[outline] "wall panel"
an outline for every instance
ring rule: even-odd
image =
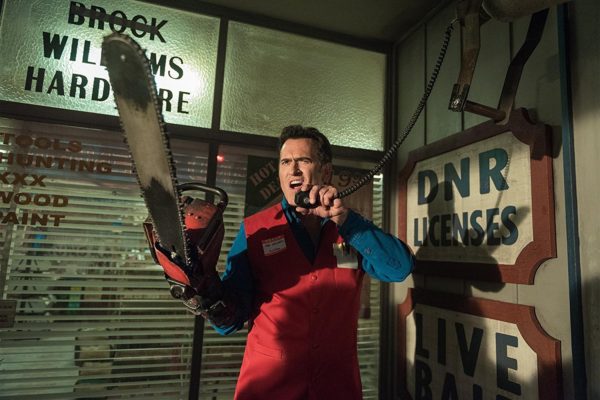
[[[600,385],[597,378],[600,374],[600,293],[600,230],[598,226],[598,200],[600,196],[600,189],[598,175],[598,154],[600,154],[600,81],[598,77],[600,70],[600,9],[597,0],[579,0],[569,10],[571,39],[570,43],[573,63],[571,72],[572,88],[574,141],[576,154],[577,196],[579,215],[579,232],[583,305],[586,364],[588,384],[588,399],[600,399]]]
[[[561,142],[560,135],[561,107],[558,54],[557,15],[556,10],[551,10],[541,42],[526,65],[516,99],[516,107],[525,107],[532,110],[532,115],[553,128],[554,152],[553,156],[557,258],[546,262],[540,267],[533,285],[490,283],[466,280],[416,275],[411,281],[393,285],[397,305],[405,300],[407,287],[413,286],[438,291],[478,297],[512,303],[534,306],[539,320],[544,330],[550,335],[561,341],[563,364],[563,382],[565,397],[572,398],[573,388],[571,357],[568,263],[566,248],[566,236],[565,219],[563,159],[560,152]],[[474,101],[494,107],[498,104],[507,69],[511,58],[521,46],[529,24],[529,16],[511,23],[491,20],[482,27],[481,50],[469,98]],[[448,54],[438,81],[429,101],[423,131],[417,130],[412,134],[422,138],[411,137],[408,148],[403,148],[397,162],[400,170],[409,156],[405,153],[419,143],[429,144],[447,136],[484,121],[482,117],[467,113],[462,116],[447,109],[452,86],[457,79],[460,66],[460,33],[457,26],[454,32]],[[417,70],[421,68],[421,76],[428,75],[438,51],[443,31],[455,14],[455,5],[451,4],[424,23],[426,31],[426,63],[422,62],[415,47],[421,31],[417,31],[398,44],[398,54],[414,54],[413,58],[400,60],[401,66],[398,82],[400,97],[399,119],[411,112],[409,95],[418,96],[414,76],[418,76]]]

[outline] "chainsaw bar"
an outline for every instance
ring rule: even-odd
[[[133,161],[133,169],[136,176],[160,246],[171,254],[172,259],[189,265],[190,261],[189,245],[186,238],[180,191],[178,189],[174,163],[153,75],[143,49],[129,36],[115,32],[105,37],[102,44],[102,60],[107,69],[126,142]]]

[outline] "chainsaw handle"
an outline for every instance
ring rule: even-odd
[[[203,183],[197,182],[185,182],[187,183],[178,184],[177,186],[178,190],[182,192],[190,190],[194,190],[201,191],[207,193],[211,193],[218,196],[220,200],[216,207],[220,208],[222,212],[228,204],[228,197],[227,193],[223,190],[217,187],[210,186]]]

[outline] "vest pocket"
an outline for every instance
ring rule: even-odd
[[[362,272],[357,269],[343,268],[334,268],[334,274],[336,286],[341,289],[356,289],[358,282],[359,284],[360,274]]]
[[[262,355],[272,358],[276,359],[281,360],[284,358],[283,351],[279,349],[276,349],[265,346],[257,342],[253,342],[251,346],[251,349],[255,352]]]

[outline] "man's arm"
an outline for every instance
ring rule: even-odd
[[[221,278],[223,287],[224,298],[225,306],[233,308],[234,313],[224,320],[220,322],[218,317],[210,319],[211,324],[218,333],[225,335],[232,333],[242,328],[245,322],[249,319],[254,293],[254,284],[249,261],[247,254],[247,242],[245,232],[244,224],[242,223],[239,231],[228,254],[226,270]]]
[[[309,197],[311,203],[315,204],[318,198],[320,206],[310,209],[299,207],[295,209],[303,215],[311,214],[324,218],[328,218],[336,224],[341,235],[347,243],[360,253],[363,258],[362,266],[365,272],[380,280],[388,282],[396,282],[403,281],[413,270],[415,261],[414,256],[408,246],[392,235],[387,234],[357,213],[345,207],[343,199],[337,198],[338,192],[335,187],[328,185],[310,187],[306,184],[302,186],[302,190],[310,190]]]
[[[401,282],[413,271],[415,260],[414,256],[408,246],[394,236],[385,233],[371,222],[352,210],[348,210],[344,222],[338,228],[340,234],[348,244],[360,253],[363,258],[362,267],[366,273],[380,280],[388,282]]]

